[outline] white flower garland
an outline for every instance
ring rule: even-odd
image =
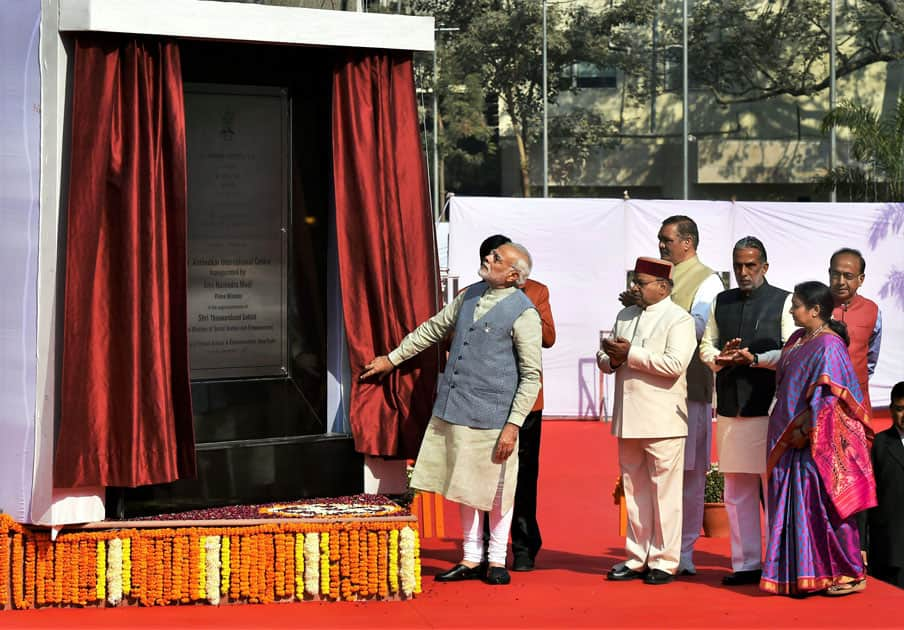
[[[123,594],[123,543],[121,539],[117,538],[113,538],[108,542],[106,580],[107,590],[107,602],[112,606],[116,606],[121,602]]]
[[[417,577],[415,571],[415,545],[416,547],[415,535],[412,529],[406,526],[401,530],[400,535],[399,549],[400,557],[400,579],[401,591],[406,597],[410,597],[414,592],[417,585]]]
[[[206,553],[206,591],[207,601],[211,604],[217,606],[220,602],[220,571],[221,565],[220,552],[221,540],[220,536],[207,536],[204,545]]]
[[[304,589],[305,593],[315,596],[319,594],[320,578],[320,544],[319,535],[316,531],[305,534],[304,543]],[[301,592],[295,595],[300,599],[304,596]]]

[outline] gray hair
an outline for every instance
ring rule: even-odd
[[[502,246],[510,247],[517,252],[517,256],[512,266],[518,275],[518,280],[517,284],[519,287],[524,286],[529,277],[532,270],[532,257],[526,248],[521,244],[513,242],[508,242]]]
[[[746,236],[735,243],[733,250],[735,252],[744,249],[755,249],[759,251],[760,255],[760,262],[765,263],[767,262],[767,255],[765,247],[760,239],[753,236]]]

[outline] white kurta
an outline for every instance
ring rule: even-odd
[[[616,373],[616,398],[611,431],[619,438],[619,460],[628,514],[628,530],[626,538],[626,566],[637,571],[645,567],[672,573],[677,572],[681,548],[682,518],[682,490],[684,447],[687,430],[686,371],[697,345],[693,318],[681,307],[667,298],[645,309],[635,306],[624,309],[618,314],[613,334],[628,339],[631,344],[626,363],[613,369],[608,355],[601,350],[596,356],[601,371]]]

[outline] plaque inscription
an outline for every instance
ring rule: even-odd
[[[188,292],[190,365],[192,379],[230,378],[285,375],[287,362],[286,308],[288,189],[288,102],[283,89],[236,86],[188,85],[184,91],[188,154]]]

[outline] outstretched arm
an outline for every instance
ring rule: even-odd
[[[363,366],[363,370],[359,378],[365,380],[374,377],[381,379],[401,363],[441,340],[454,327],[464,299],[464,290],[449,304],[436,315],[424,322],[404,338],[397,348],[390,352],[388,356],[381,355],[376,357]]]

